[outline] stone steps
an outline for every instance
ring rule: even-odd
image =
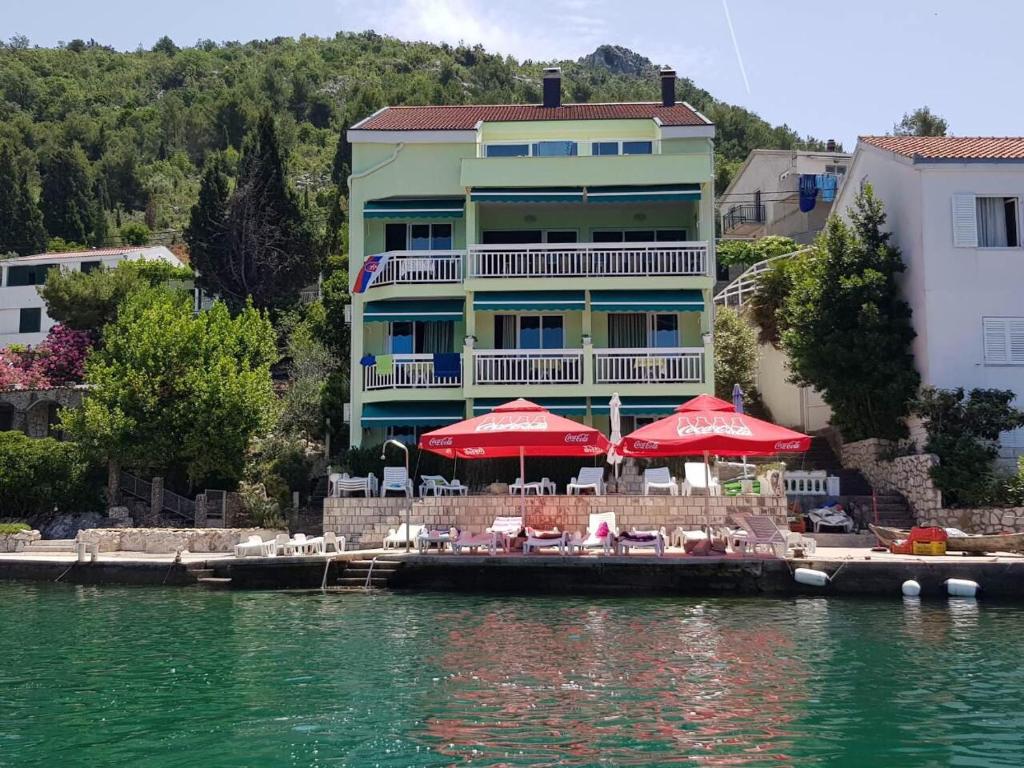
[[[336,580],[336,584],[341,587],[352,588],[364,588],[368,583],[371,588],[383,589],[388,586],[392,577],[403,564],[399,561],[389,560],[376,560],[361,559],[346,561],[345,568]]]
[[[41,539],[29,543],[23,551],[29,553],[44,553],[73,552],[77,551],[75,539],[55,539],[45,540]]]

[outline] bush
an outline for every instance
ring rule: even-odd
[[[247,483],[243,481],[239,485],[238,492],[243,504],[252,524],[257,527],[266,528],[282,528],[287,526],[280,512],[280,506],[278,502],[268,497],[266,489],[262,483]]]
[[[125,245],[138,246],[142,246],[146,245],[150,242],[151,232],[149,228],[145,224],[138,222],[130,222],[123,225],[119,230],[121,238]]]
[[[976,389],[965,395],[964,389],[944,390],[929,388],[923,389],[914,406],[914,412],[924,420],[928,437],[924,450],[939,456],[940,464],[932,468],[931,474],[936,485],[943,493],[944,502],[950,506],[980,506],[1003,501],[1002,497],[1007,490],[995,474],[994,463],[998,453],[998,441],[1001,433],[1024,426],[1024,413],[1010,406],[1016,394],[1010,390]]]
[[[791,238],[774,235],[770,235],[754,241],[732,240],[722,240],[716,246],[716,259],[719,264],[750,266],[760,261],[794,252],[801,247]]]
[[[58,512],[80,512],[102,509],[102,504],[95,475],[75,444],[59,442],[51,438],[32,439],[19,431],[0,432],[0,515],[23,518],[33,522],[43,521]]]
[[[12,535],[24,531],[30,530],[32,527],[25,523],[0,523],[0,535]]]
[[[1008,502],[1016,506],[1024,506],[1024,456],[1018,458],[1017,473],[1009,478],[1006,485],[1005,495]]]

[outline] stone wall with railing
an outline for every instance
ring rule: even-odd
[[[949,508],[943,506],[942,494],[931,477],[931,468],[939,464],[939,458],[932,454],[920,454],[893,456],[897,446],[889,440],[868,439],[842,444],[842,462],[845,467],[859,470],[877,491],[896,491],[904,496],[917,524],[927,526],[955,527],[969,533],[994,534],[1006,531],[1024,531],[1024,507]]]
[[[708,522],[714,525],[722,524],[731,512],[747,512],[770,515],[777,524],[785,525],[787,509],[784,497],[639,496],[609,495],[597,497],[589,496],[531,496],[526,498],[526,524],[534,527],[576,531],[586,531],[590,513],[614,513],[619,529],[655,529],[664,527],[670,532],[675,528],[696,529]],[[461,530],[479,532],[490,526],[497,516],[521,516],[522,502],[521,497],[506,494],[462,497],[431,497],[411,499],[402,497],[370,498],[356,497],[328,498],[324,500],[324,529],[345,535],[351,546],[378,547],[388,531],[406,520],[406,509],[410,523],[436,528],[456,527]]]

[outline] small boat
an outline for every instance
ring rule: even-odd
[[[947,540],[947,551],[965,552],[975,554],[981,554],[992,552],[1024,553],[1024,533],[1006,533],[1008,534],[951,536]],[[880,526],[869,524],[869,528],[884,546],[891,546],[895,541],[908,539],[909,530]]]

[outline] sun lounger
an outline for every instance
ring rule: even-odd
[[[342,474],[334,473],[329,476],[328,496],[339,497],[347,493],[359,492],[368,497],[376,494],[378,490],[378,480],[372,472],[364,477],[351,477],[346,473]]]
[[[778,557],[785,557],[788,546],[787,532],[782,531],[769,516],[746,513],[733,512],[730,517],[736,524],[743,528],[746,535],[741,539],[736,539],[733,543],[733,548],[744,553],[748,547],[755,553],[759,547],[766,547]]]
[[[671,496],[679,496],[679,485],[675,477],[671,476],[668,466],[659,468],[650,468],[644,471],[644,477],[643,494],[647,497],[652,489],[659,490],[667,490]]]
[[[593,490],[596,496],[603,496],[605,492],[604,471],[603,467],[585,467],[580,469],[577,476],[573,477],[567,487],[567,494],[572,495],[577,495],[582,491],[588,489]]]
[[[507,552],[510,550],[511,544],[520,534],[523,529],[523,518],[519,516],[500,516],[495,518],[491,526],[486,529],[486,533],[493,533],[496,537],[495,546],[499,546]]]
[[[585,550],[600,547],[606,555],[610,554],[614,546],[615,538],[618,532],[614,513],[591,513],[589,517],[588,527],[585,534],[577,533],[572,535],[568,538],[567,545],[570,553],[574,548],[581,552]],[[602,523],[607,531],[602,535],[598,534],[602,529]]]
[[[444,530],[437,529],[433,530],[428,530],[424,526],[416,540],[417,548],[421,554],[425,554],[431,545],[435,545],[440,553],[447,545],[451,545],[459,537],[459,531],[454,527]]]
[[[290,539],[286,539],[283,544],[279,541],[277,549],[287,555],[301,555],[318,553],[322,553],[323,549],[323,543],[322,539],[312,538],[307,538],[304,533],[297,533]],[[280,534],[278,538],[280,540]]]
[[[646,548],[653,549],[658,557],[663,555],[666,535],[664,529],[653,531],[640,531],[634,530],[620,534],[617,538],[617,554],[628,555],[631,548]]]
[[[695,491],[700,491],[715,496],[721,496],[721,488],[717,478],[710,474],[703,463],[697,462],[686,462],[684,466],[685,476],[682,486],[682,492],[684,496],[690,496]]]
[[[464,549],[469,549],[471,553],[476,554],[477,550],[482,547],[487,548],[490,555],[494,555],[496,550],[498,534],[492,533],[487,533],[471,534],[468,532],[461,532],[458,537],[451,542],[453,550],[456,554],[460,553]]]
[[[276,540],[263,541],[261,537],[257,534],[251,534],[246,542],[235,545],[234,552],[236,557],[245,557],[249,555],[260,556],[273,556],[276,552]]]
[[[677,527],[671,533],[669,537],[669,545],[673,547],[683,548],[688,541],[696,541],[708,539],[707,533],[701,530],[687,530],[681,527]]]
[[[537,549],[557,547],[561,555],[566,554],[566,550],[567,534],[556,529],[549,531],[542,531],[527,527],[526,532],[526,540],[523,546],[523,553],[527,554]]]
[[[407,543],[414,544],[425,526],[417,524],[410,524],[408,527],[408,535],[406,523],[401,523],[397,529],[389,529],[388,534],[384,537],[382,545],[385,549],[389,547],[401,547]]]
[[[443,476],[437,475],[421,475],[421,483],[419,487],[419,494],[422,498],[430,494],[435,496],[448,494],[455,495],[466,495],[468,491],[467,487],[462,485],[458,479],[453,479],[450,483]]]
[[[402,493],[411,498],[413,495],[413,484],[406,467],[385,467],[383,473],[383,480],[380,486],[380,496],[385,497],[388,491],[394,491]]]

